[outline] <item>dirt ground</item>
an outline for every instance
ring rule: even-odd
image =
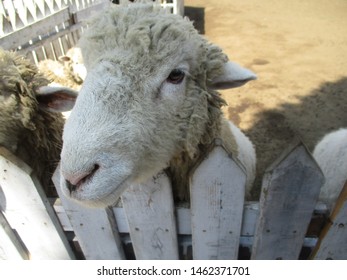
[[[258,79],[241,88],[221,92],[229,104],[224,109],[226,116],[243,130],[251,139],[257,149],[257,175],[254,198],[258,196],[262,177],[266,168],[274,161],[298,135],[312,152],[316,142],[325,134],[341,127],[347,127],[347,0],[295,0],[287,1],[265,0],[220,0],[216,1],[202,0],[185,0],[185,10],[188,17],[195,21],[197,27],[209,40],[223,48],[229,59],[249,68],[258,75]]]

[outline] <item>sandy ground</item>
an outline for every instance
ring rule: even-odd
[[[253,70],[258,75],[258,79],[241,88],[221,92],[229,104],[224,109],[226,116],[241,128],[250,138],[256,147],[258,164],[254,198],[258,196],[262,177],[266,168],[278,157],[293,140],[298,135],[312,152],[315,143],[325,134],[340,127],[347,127],[347,0],[295,0],[287,1],[265,0],[220,0],[216,1],[202,0],[185,0],[186,14],[196,22],[196,26],[209,40],[223,48],[230,59]]]

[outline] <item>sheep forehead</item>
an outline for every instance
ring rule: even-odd
[[[145,129],[154,130],[148,124],[158,123],[156,121],[166,118],[174,123],[177,114],[172,114],[182,101],[177,94],[173,94],[174,98],[170,100],[162,100],[158,98],[160,91],[159,87],[162,80],[153,77],[144,83],[140,75],[129,75],[129,71],[123,71],[119,65],[115,65],[108,61],[103,61],[97,65],[93,70],[89,72],[77,100],[76,104],[68,122],[70,127],[69,134],[74,131],[80,131],[74,127],[80,125],[87,131],[93,131],[95,135],[95,120],[103,125],[112,136],[122,130],[131,131],[136,131],[136,127],[141,127],[141,130]],[[120,140],[122,136],[118,136],[114,139]],[[102,138],[105,138],[105,132],[102,132]],[[147,123],[145,126],[142,125],[143,121]],[[88,119],[88,123],[83,120]],[[169,102],[170,106],[166,106]],[[130,130],[129,126],[133,127]]]
[[[96,108],[96,104],[107,110],[113,113],[110,115],[121,115],[125,114],[128,108],[134,106],[134,104],[141,104],[141,107],[145,107],[148,100],[149,103],[153,96],[158,89],[157,85],[159,84],[156,78],[148,79],[148,75],[139,73],[135,71],[126,70],[118,65],[107,61],[103,61],[89,72],[82,89],[80,92],[80,99],[89,100],[82,102],[94,103],[93,108]],[[78,101],[74,108],[78,108]]]
[[[93,65],[95,61],[103,57],[105,53],[109,52],[114,53],[123,53],[123,58],[132,57],[134,63],[145,65],[150,63],[154,64],[163,61],[177,60],[178,58],[193,61],[205,50],[204,45],[206,42],[197,32],[193,27],[192,23],[176,15],[171,15],[165,14],[161,11],[155,11],[148,9],[141,8],[135,9],[114,8],[107,11],[94,21],[81,39],[82,51],[87,67]]]

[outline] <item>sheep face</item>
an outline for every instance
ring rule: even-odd
[[[92,23],[80,42],[84,60],[88,73],[78,97],[74,108],[64,128],[61,162],[62,188],[66,195],[88,205],[101,207],[115,203],[121,194],[130,184],[143,182],[167,166],[172,159],[184,150],[193,158],[211,122],[211,111],[216,110],[220,116],[221,98],[211,88],[230,87],[237,86],[255,77],[251,72],[227,61],[226,57],[219,48],[210,44],[196,32],[191,23],[177,16],[166,14],[149,6],[134,5],[124,8],[115,8],[105,12]]]
[[[59,61],[63,62],[65,67],[76,83],[81,84],[82,84],[86,76],[86,69],[83,62],[83,58],[82,56],[81,49],[77,47],[76,47],[69,49],[69,50],[65,56],[63,56],[59,57]]]
[[[199,114],[206,113],[206,96],[202,95],[194,99],[186,96],[186,87],[194,87],[187,78],[189,71],[189,65],[183,62],[174,67],[170,72],[155,77],[138,75],[128,75],[126,71],[115,63],[107,61],[99,63],[88,75],[78,99],[64,129],[62,160],[62,174],[70,183],[63,187],[66,193],[79,200],[100,204],[109,204],[114,202],[128,184],[145,180],[162,169],[176,153],[184,148],[190,122],[191,115],[201,107]],[[68,190],[69,184],[76,185],[74,191]],[[184,102],[189,102],[189,109]],[[140,81],[146,81],[145,85]]]

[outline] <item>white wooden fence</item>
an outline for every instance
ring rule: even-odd
[[[49,59],[57,60],[61,56],[66,54],[67,50],[76,45],[86,24],[86,20],[94,14],[112,4],[111,0],[0,0],[0,46],[5,49],[18,51],[22,53],[37,64],[40,60]],[[183,15],[184,7],[184,0],[160,0],[161,5],[165,8],[169,9],[172,13]]]
[[[295,143],[271,166],[267,170],[264,176],[260,202],[244,202],[244,192],[245,176],[243,170],[233,158],[225,150],[219,139],[204,159],[195,169],[191,177],[191,206],[174,205],[169,178],[162,172],[145,184],[131,186],[122,196],[123,207],[100,209],[85,208],[62,195],[59,186],[59,171],[53,176],[60,198],[53,205],[59,219],[55,215],[35,177],[31,173],[31,169],[4,149],[0,149],[0,205],[1,209],[0,246],[0,258],[60,258],[68,259],[75,257],[76,247],[71,248],[66,239],[72,231],[75,235],[75,239],[69,241],[79,245],[83,254],[86,259],[123,259],[131,257],[131,248],[134,252],[136,259],[238,259],[241,249],[251,249],[247,258],[256,259],[298,259],[304,247],[312,254],[306,254],[305,258],[324,259],[347,259],[347,217],[346,213],[347,183],[341,193],[335,208],[323,228],[312,237],[307,231],[315,216],[328,213],[323,205],[317,202],[318,193],[324,180],[322,173],[309,152],[301,142]]]
[[[109,0],[30,0],[26,1],[20,0],[2,0],[0,3],[0,46],[5,49],[19,51],[37,64],[37,62],[46,59],[50,59],[57,60],[61,55],[65,55],[68,49],[76,45],[85,24],[85,20],[94,13],[111,4]]]

